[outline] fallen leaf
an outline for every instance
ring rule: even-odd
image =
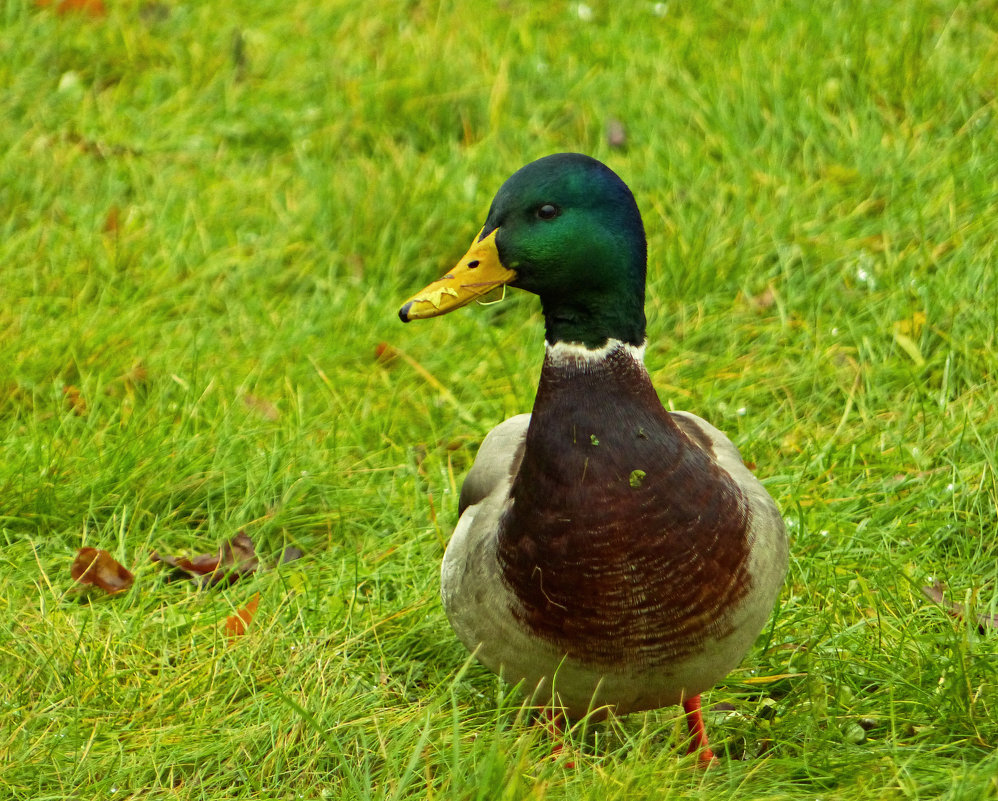
[[[107,212],[102,229],[105,234],[116,236],[119,231],[121,222],[120,217],[121,216],[119,207],[116,205],[112,205]]]
[[[87,406],[86,402],[78,388],[72,385],[63,386],[63,395],[71,411],[78,416],[85,416],[87,412]]]
[[[111,594],[121,592],[130,588],[134,580],[133,574],[115,560],[106,550],[86,547],[80,548],[72,564],[70,571],[72,578],[80,584],[90,584],[98,587]]]
[[[375,360],[380,364],[387,364],[393,361],[399,357],[399,352],[392,346],[385,342],[379,342],[375,348]]]
[[[148,370],[141,361],[135,361],[129,369],[118,378],[120,380],[133,385],[139,385],[146,381],[148,377]]]
[[[150,557],[153,562],[163,562],[179,570],[195,576],[200,576],[213,573],[219,566],[220,554],[202,554],[191,557],[182,557],[161,556],[155,551]]]
[[[119,390],[123,388],[126,394],[132,395],[147,382],[148,376],[148,370],[140,360],[136,360],[132,364],[130,368],[120,375],[112,379],[107,385],[105,389],[106,394],[113,396],[118,393]]]
[[[166,3],[154,1],[142,4],[139,8],[139,17],[148,24],[163,22],[169,18],[171,12],[170,8]]]
[[[937,580],[933,585],[923,587],[922,592],[930,599],[944,608],[953,617],[959,620],[967,620],[967,610],[965,605],[945,598],[946,585]],[[980,613],[975,616],[978,623],[978,629],[981,634],[985,634],[988,629],[998,629],[998,615]]]
[[[231,584],[243,576],[253,573],[259,565],[251,538],[243,532],[239,532],[236,536],[222,545],[217,554],[201,554],[190,558],[162,556],[155,552],[151,556],[152,562],[162,562],[168,564],[185,575],[173,577],[197,579],[204,587],[215,586],[224,583]]]
[[[759,310],[763,310],[768,309],[775,305],[777,301],[777,295],[775,290],[771,284],[758,295],[749,297],[748,301],[750,305]]]
[[[855,722],[849,722],[844,725],[842,731],[843,740],[848,743],[854,745],[858,745],[862,743],[866,740],[866,731],[860,725]]]
[[[610,148],[615,149],[626,149],[627,139],[626,129],[623,123],[618,119],[612,119],[607,123],[606,133],[607,143]]]
[[[914,313],[910,318],[897,321],[894,325],[894,332],[903,334],[909,337],[914,337],[919,336],[926,323],[927,318],[924,312],[919,311]]]
[[[77,12],[84,13],[92,17],[103,17],[106,13],[106,9],[102,0],[62,0],[54,4],[56,12],[61,15]],[[52,0],[36,0],[36,6],[45,7],[53,5]]]
[[[260,594],[258,591],[245,606],[238,610],[234,615],[230,616],[226,619],[225,626],[226,633],[231,642],[236,637],[244,634],[256,613],[259,604]]]
[[[295,546],[289,546],[284,549],[280,560],[280,564],[285,564],[302,558],[304,554],[303,550]]]
[[[244,404],[250,409],[258,413],[267,420],[274,421],[279,419],[280,413],[276,405],[264,398],[247,393],[243,397]]]

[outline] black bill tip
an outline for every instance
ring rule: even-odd
[[[414,301],[409,301],[399,310],[398,315],[400,319],[404,324],[410,321],[410,320],[408,315]]]

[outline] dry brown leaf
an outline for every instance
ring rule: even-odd
[[[754,296],[749,296],[747,299],[750,305],[756,309],[761,310],[765,310],[770,308],[776,304],[777,298],[776,292],[772,285],[770,285],[758,295]]]
[[[162,22],[166,20],[170,17],[171,11],[170,6],[165,3],[153,1],[144,3],[139,7],[139,16],[145,23],[150,24]]]
[[[230,616],[226,619],[225,626],[226,633],[231,642],[235,637],[243,635],[252,621],[256,613],[259,603],[261,593],[257,592],[244,607],[238,610],[234,615]]]
[[[133,574],[115,560],[106,550],[86,547],[80,548],[72,564],[70,572],[73,579],[80,584],[90,584],[98,587],[111,594],[121,592],[130,588],[134,580]]]
[[[378,364],[388,364],[398,358],[400,354],[396,348],[385,342],[379,342],[375,348],[375,359]]]
[[[80,12],[92,17],[102,17],[106,15],[106,10],[103,0],[61,0],[55,4],[51,0],[36,0],[36,6],[43,7],[54,5],[56,12],[60,15],[64,15],[76,12]]]
[[[68,385],[63,387],[63,395],[71,411],[78,416],[84,416],[87,412],[87,404],[80,391],[76,386]]]
[[[219,566],[220,554],[202,554],[191,557],[184,557],[160,556],[156,551],[151,556],[152,562],[162,562],[193,576],[201,576],[213,573]]]
[[[249,536],[242,532],[223,544],[217,554],[203,554],[192,557],[179,557],[161,556],[155,552],[151,555],[152,561],[169,564],[184,575],[174,577],[198,579],[204,587],[214,586],[224,583],[229,584],[233,583],[243,576],[254,572],[259,566],[253,543]]]
[[[627,145],[627,135],[624,123],[618,119],[611,119],[607,124],[606,131],[607,145],[613,149],[625,149]]]
[[[121,222],[121,214],[118,205],[112,205],[107,212],[102,229],[104,233],[115,237],[119,233]]]
[[[115,380],[121,381],[127,385],[137,386],[142,384],[148,379],[148,370],[140,360],[136,360],[129,369]]]
[[[295,546],[289,546],[284,549],[280,560],[280,564],[285,564],[300,559],[305,553],[299,548]]]
[[[242,577],[258,570],[260,566],[251,537],[240,531],[236,536],[223,544],[217,553],[191,556],[163,556],[154,551],[150,557],[152,562],[162,562],[175,569],[168,575],[167,580],[190,579],[198,581],[203,587],[232,584]],[[302,550],[294,546],[288,546],[283,550],[278,564],[285,564],[301,558],[304,554]]]
[[[937,580],[933,585],[923,587],[922,592],[930,599],[944,608],[950,615],[959,620],[967,620],[967,611],[965,605],[945,598],[946,585]],[[989,628],[993,630],[998,629],[998,615],[980,613],[976,615],[979,633],[985,634]]]
[[[275,404],[264,398],[247,393],[243,397],[244,404],[250,409],[258,413],[267,420],[274,421],[279,419],[280,413]]]

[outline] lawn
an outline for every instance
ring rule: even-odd
[[[0,12],[0,799],[42,799],[967,799],[998,798],[998,16],[989,2],[935,2],[471,3],[400,0],[228,3],[119,0],[9,1]],[[780,505],[792,539],[789,577],[771,623],[738,669],[704,698],[720,767],[702,772],[684,753],[678,708],[575,726],[559,758],[519,695],[470,659],[447,625],[438,596],[438,566],[457,515],[457,491],[484,434],[505,417],[530,409],[544,348],[537,298],[513,291],[502,303],[402,326],[397,307],[465,252],[502,180],[528,160],[567,149],[602,158],[632,186],[649,232],[648,366],[665,405],[698,413],[729,433]],[[149,555],[209,553],[242,530],[253,540],[262,568],[223,588],[174,580]],[[104,548],[136,575],[130,589],[114,595],[73,585],[69,567],[80,547]],[[225,620],[256,598],[259,607],[243,635],[228,636]],[[922,589],[945,584],[942,605]],[[277,566],[290,545],[304,556]]]

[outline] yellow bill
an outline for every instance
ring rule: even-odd
[[[403,322],[442,315],[460,307],[515,279],[516,273],[501,264],[495,242],[498,228],[479,241],[480,231],[468,251],[459,261],[455,267],[442,278],[432,283],[408,300],[399,311],[399,317]]]

